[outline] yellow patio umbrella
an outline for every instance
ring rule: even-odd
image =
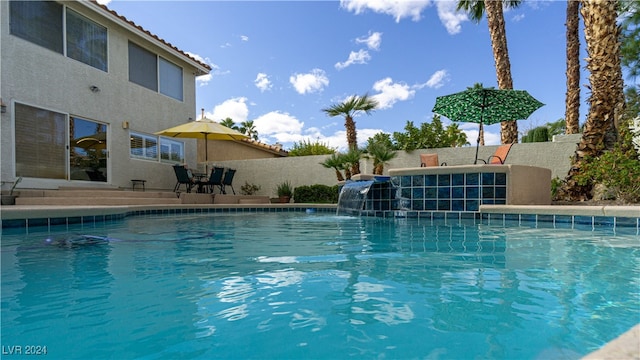
[[[214,121],[203,116],[201,119],[183,124],[154,133],[158,135],[177,138],[184,138],[205,139],[205,161],[208,162],[208,140],[239,140],[248,138],[248,136]]]

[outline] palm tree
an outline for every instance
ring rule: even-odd
[[[344,168],[344,161],[340,154],[335,153],[330,156],[326,158],[324,162],[319,163],[326,168],[330,168],[334,169],[337,177],[337,181],[344,181],[344,178],[341,172]]]
[[[397,154],[395,151],[381,143],[375,143],[367,149],[368,153],[367,157],[372,158],[373,160],[373,175],[382,175],[384,170],[384,165],[397,156]]]
[[[478,22],[482,19],[482,15],[486,12],[487,19],[492,46],[497,76],[498,87],[501,89],[513,89],[513,82],[511,74],[505,26],[504,22],[503,5],[510,8],[517,8],[520,4],[522,0],[458,0],[457,10],[464,10],[470,15],[471,19]],[[517,143],[518,136],[517,121],[506,121],[501,123],[501,140],[502,144]]]
[[[580,2],[577,0],[567,0],[566,28],[566,62],[567,67],[566,72],[567,84],[565,117],[566,127],[566,134],[575,134],[579,132],[580,82],[580,65],[579,12]]]
[[[624,103],[623,82],[620,55],[620,39],[619,28],[616,23],[617,15],[618,1],[582,0],[581,12],[585,26],[585,35],[588,55],[587,62],[587,68],[590,73],[589,79],[591,92],[589,100],[589,110],[581,139],[572,162],[572,166],[556,196],[560,199],[574,201],[586,200],[590,198],[593,184],[579,185],[575,176],[580,174],[586,157],[596,157],[601,154],[604,148],[604,137],[609,128],[618,124],[619,116],[623,113]]]
[[[256,129],[255,128],[254,121],[250,120],[249,121],[245,121],[240,123],[240,126],[239,131],[244,134],[248,136],[248,137],[257,141],[258,139],[258,133]]]
[[[228,117],[226,118],[219,123],[222,124],[222,125],[234,130],[239,130],[238,126],[235,123],[230,117]]]
[[[359,163],[361,158],[363,154],[363,150],[357,149],[350,149],[348,153],[341,154],[341,158],[344,163],[345,177],[348,181],[354,175],[359,174]],[[354,169],[357,169],[358,173],[354,172]]]
[[[353,119],[354,116],[362,112],[368,115],[378,107],[378,102],[366,94],[362,96],[353,95],[343,102],[342,102],[321,110],[331,117],[340,116],[345,116],[345,126],[348,146],[350,150],[357,150],[357,135],[355,122]],[[351,171],[354,175],[360,173],[359,162],[354,164]]]

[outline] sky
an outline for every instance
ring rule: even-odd
[[[347,147],[343,117],[328,117],[322,110],[345,100],[350,96],[367,94],[379,102],[379,108],[369,115],[363,114],[355,118],[359,145],[364,146],[368,138],[379,132],[403,132],[408,120],[418,126],[432,120],[436,97],[459,92],[480,82],[486,87],[498,87],[486,18],[477,24],[462,12],[455,12],[456,1],[443,0],[264,1],[145,1],[101,0],[106,6],[197,59],[211,66],[212,72],[196,79],[196,117],[200,118],[202,108],[206,117],[218,121],[230,117],[236,122],[253,121],[261,142],[269,144],[281,143],[287,149],[300,142],[319,142],[343,152]],[[518,8],[505,11],[506,31],[514,88],[527,91],[545,105],[527,119],[517,121],[520,132],[564,118],[566,85],[566,61],[565,38],[566,2],[528,0]],[[588,74],[585,68],[584,36],[582,36],[581,103],[580,123],[586,119]],[[485,145],[500,144],[500,124],[485,126]],[[476,144],[478,124],[458,123],[472,146]],[[176,125],[189,120],[176,118]],[[452,122],[443,116],[445,126]]]

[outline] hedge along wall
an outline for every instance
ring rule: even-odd
[[[337,184],[337,178],[333,169],[328,169],[320,165],[329,155],[276,158],[209,162],[210,166],[214,164],[237,169],[233,182],[236,193],[240,195],[240,188],[246,182],[262,187],[256,194],[276,197],[276,188],[279,183],[285,181],[290,181],[293,187],[304,185],[322,184],[331,186]],[[552,177],[564,178],[570,167],[570,158],[575,152],[577,140],[571,138],[566,141],[556,142],[514,144],[506,160],[506,164],[528,165],[552,169]],[[445,162],[449,165],[460,165],[473,164],[476,150],[475,145],[459,148],[447,148],[416,150],[412,152],[399,151],[398,156],[385,166],[385,175],[392,168],[420,167],[419,153],[437,153],[441,162]],[[486,159],[493,154],[498,145],[479,147],[479,158]],[[368,175],[373,172],[372,160],[361,159],[361,172]]]

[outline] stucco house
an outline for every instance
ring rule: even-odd
[[[66,186],[109,187],[131,187],[131,179],[146,179],[147,187],[171,189],[176,182],[171,165],[177,163],[196,163],[196,140],[159,137],[153,133],[195,118],[195,77],[210,73],[211,68],[168,42],[143,29],[124,17],[93,1],[1,1],[0,6],[1,102],[1,180],[5,185],[22,176],[21,188],[55,189]]]

